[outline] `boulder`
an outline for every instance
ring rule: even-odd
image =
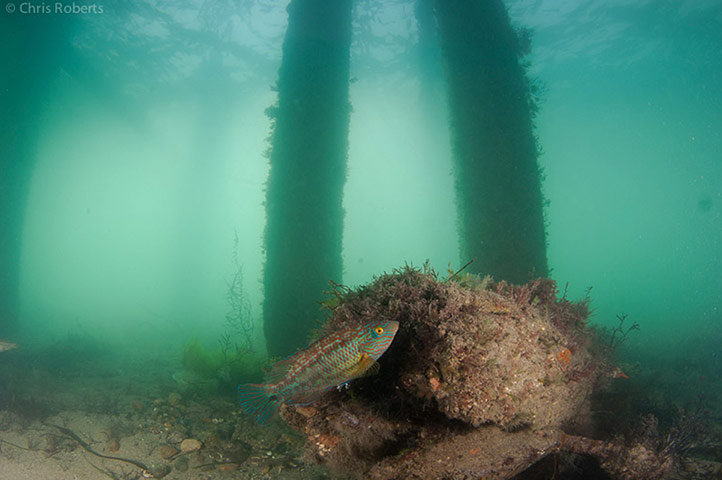
[[[589,313],[588,301],[573,302],[559,296],[554,281],[542,278],[525,285],[517,286],[472,275],[458,275],[442,280],[432,269],[405,268],[375,279],[372,283],[354,290],[336,285],[333,300],[326,303],[332,315],[322,328],[322,334],[372,319],[400,321],[400,328],[388,351],[380,358],[380,374],[351,382],[349,389],[332,391],[310,406],[282,406],[281,416],[290,426],[306,436],[307,455],[339,472],[372,479],[417,478],[509,478],[560,446],[564,427],[588,422],[590,396],[598,379],[613,369],[604,356],[593,354],[593,340],[585,324]]]

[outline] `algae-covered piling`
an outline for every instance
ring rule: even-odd
[[[342,266],[341,256],[343,223],[342,193],[346,175],[347,137],[349,122],[349,49],[351,37],[351,0],[328,2],[293,0],[288,6],[288,27],[283,47],[283,57],[278,79],[278,104],[267,110],[273,121],[270,156],[270,171],[267,185],[263,316],[268,353],[284,356],[305,345],[308,334],[315,326],[318,315],[318,295],[328,286],[328,279],[341,280]]]
[[[478,258],[471,270],[518,283],[528,281],[531,272],[544,277],[548,270],[546,254],[541,183],[537,161],[538,152],[532,124],[535,107],[530,84],[521,60],[529,48],[529,32],[516,32],[512,27],[504,3],[500,0],[475,1],[441,0],[434,2],[447,87],[456,184],[461,258]]]

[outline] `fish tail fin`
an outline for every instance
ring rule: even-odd
[[[245,413],[250,414],[256,417],[256,422],[263,425],[271,416],[277,412],[280,407],[281,400],[279,396],[273,393],[270,385],[266,384],[243,384],[238,386],[238,397],[241,408]]]

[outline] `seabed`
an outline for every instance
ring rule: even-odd
[[[518,287],[471,275],[442,278],[429,269],[404,268],[385,275],[354,291],[337,285],[332,301],[325,303],[331,314],[319,335],[368,318],[400,321],[399,333],[383,358],[379,375],[355,380],[348,389],[331,391],[309,406],[282,406],[280,414],[261,426],[239,410],[232,388],[190,379],[183,374],[180,352],[114,350],[85,338],[74,338],[42,347],[22,346],[0,354],[0,479],[46,478],[59,480],[108,478],[229,479],[320,479],[327,478],[400,479],[614,478],[650,480],[656,478],[701,479],[722,476],[722,416],[716,401],[720,384],[706,381],[714,365],[697,365],[707,373],[694,372],[682,362],[651,362],[641,357],[622,374],[611,346],[631,330],[597,331],[587,324],[589,300],[569,301],[550,280],[540,279]],[[696,392],[706,392],[694,406],[679,404]]]

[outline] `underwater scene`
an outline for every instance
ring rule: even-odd
[[[367,479],[375,480],[722,479],[722,2],[718,0],[2,0],[0,31],[0,479],[86,480]]]

